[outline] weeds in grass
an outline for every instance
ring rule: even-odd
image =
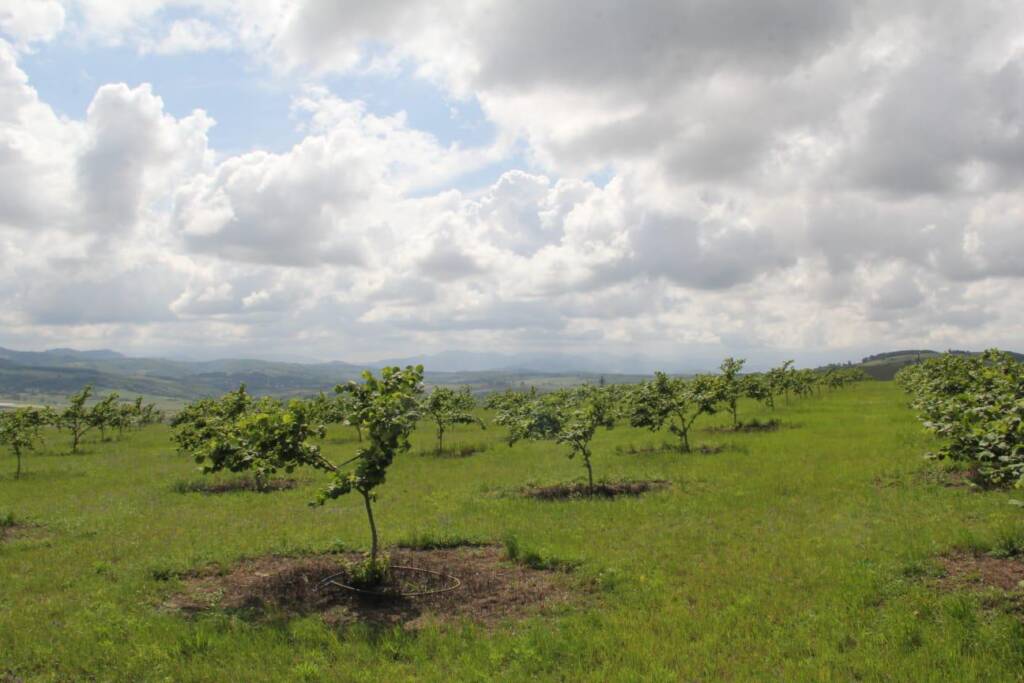
[[[560,571],[570,571],[582,564],[578,561],[563,559],[545,555],[537,551],[524,549],[515,534],[507,534],[503,540],[506,557],[511,561],[524,565],[535,570]]]
[[[1020,526],[1013,526],[1009,527],[1003,527],[997,530],[993,546],[989,553],[992,557],[1001,558],[1006,558],[1017,557],[1024,554],[1024,527]]]
[[[418,455],[422,457],[447,458],[464,458],[487,451],[490,447],[486,444],[450,444],[442,450],[432,449],[425,449],[418,452]]]
[[[349,585],[358,588],[374,588],[384,583],[388,576],[391,562],[389,554],[381,551],[376,557],[365,557],[363,560],[351,563],[347,567]]]
[[[999,526],[987,536],[980,536],[968,529],[961,532],[957,541],[951,548],[955,551],[977,556],[984,555],[1001,559],[1018,557],[1024,555],[1024,526],[1017,524]]]
[[[446,549],[462,547],[479,547],[489,544],[478,538],[447,534],[438,535],[430,532],[417,532],[399,541],[396,546],[401,548],[421,550],[427,550]]]
[[[239,492],[246,492],[269,493],[276,491],[289,490],[298,486],[295,479],[272,479],[262,482],[254,478],[247,477],[222,481],[190,480],[179,480],[170,486],[173,492],[183,494],[194,493],[213,494]]]

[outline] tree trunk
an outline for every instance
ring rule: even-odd
[[[14,450],[17,460],[17,467],[15,477],[15,479],[20,479],[21,469],[21,457],[20,448],[15,447]]]
[[[371,531],[372,542],[371,547],[371,563],[376,563],[378,551],[378,538],[377,531],[372,511],[371,503],[368,491],[360,490],[364,498],[364,502]]]
[[[362,442],[362,434],[361,427],[359,424],[355,424],[357,425],[354,425],[357,430],[358,440],[360,442]]]
[[[588,472],[588,496],[593,496],[594,492],[594,488],[592,468],[589,457],[589,454],[584,454],[583,459]]]
[[[442,425],[438,422],[437,445],[437,450],[438,454],[443,453],[443,441],[444,429]]]
[[[684,427],[680,429],[681,443],[683,453],[689,453],[691,450],[690,445],[688,441],[688,429]]]
[[[73,428],[73,432],[72,439],[73,437],[71,453],[76,453],[78,448],[79,440],[81,435],[77,428]]]

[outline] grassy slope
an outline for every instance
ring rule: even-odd
[[[728,442],[738,448],[718,455],[616,455],[616,446],[660,443],[668,437],[622,427],[599,436],[594,462],[598,476],[672,479],[675,489],[633,500],[545,503],[492,495],[530,480],[546,483],[582,476],[583,468],[552,444],[501,445],[501,429],[460,428],[454,442],[493,441],[494,448],[465,460],[403,455],[381,492],[377,515],[386,541],[423,533],[499,539],[513,532],[524,548],[584,563],[579,572],[602,587],[587,604],[486,633],[470,625],[411,634],[329,630],[315,616],[257,624],[220,614],[189,621],[154,607],[176,587],[152,575],[255,554],[326,549],[337,543],[363,548],[368,540],[364,517],[356,497],[318,510],[306,506],[320,478],[311,473],[299,491],[213,496],[171,493],[174,481],[195,476],[188,462],[173,454],[166,426],[109,444],[90,443],[83,456],[28,456],[28,478],[12,481],[13,460],[4,457],[0,508],[47,525],[51,536],[0,544],[0,678],[7,668],[26,680],[356,680],[521,680],[526,678],[584,680],[1010,680],[1024,675],[1023,630],[1017,618],[981,608],[978,597],[935,593],[917,575],[933,556],[970,535],[986,540],[1020,524],[1020,511],[1006,504],[1008,493],[976,494],[926,482],[920,456],[930,445],[894,385],[877,382],[778,410],[789,428],[767,434],[699,434],[703,443]],[[353,436],[339,429],[328,438],[327,453],[336,458],[354,450]],[[418,447],[429,448],[434,433],[425,426],[416,435]],[[762,412],[747,405],[748,417]]]

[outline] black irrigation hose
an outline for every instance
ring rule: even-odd
[[[392,565],[389,569],[399,569],[414,572],[431,574],[446,579],[450,579],[452,583],[441,588],[429,590],[393,593],[362,589],[345,584],[335,580],[337,578],[346,574],[348,572],[342,572],[331,575],[321,580],[317,585],[317,591],[331,584],[332,585],[359,594],[380,597],[415,597],[439,594],[456,590],[462,585],[461,580],[455,576],[432,570],[408,566]]]

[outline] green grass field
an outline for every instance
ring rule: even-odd
[[[102,444],[92,435],[80,456],[61,455],[64,440],[54,433],[43,452],[25,457],[26,476],[15,482],[13,456],[0,459],[0,512],[41,526],[0,544],[0,680],[262,681],[503,680],[637,681],[718,680],[801,681],[899,680],[918,681],[1020,680],[1024,675],[1024,627],[1020,618],[980,594],[943,592],[934,587],[935,556],[955,546],[983,547],[1021,534],[1024,512],[1008,503],[1014,493],[980,493],[944,486],[922,456],[932,445],[892,383],[866,383],[775,410],[784,427],[774,433],[698,433],[696,443],[728,445],[716,455],[626,451],[671,441],[670,436],[622,427],[600,434],[595,443],[594,472],[600,478],[669,479],[673,487],[637,498],[543,502],[506,495],[525,483],[552,484],[585,476],[581,463],[565,458],[565,448],[548,443],[503,444],[501,428],[459,427],[450,442],[490,444],[487,450],[467,458],[435,458],[413,452],[399,457],[381,489],[376,513],[385,544],[423,535],[500,541],[512,533],[528,551],[580,563],[571,580],[591,587],[576,604],[491,629],[464,622],[417,630],[327,627],[318,616],[253,620],[217,611],[190,619],[159,607],[181,584],[160,578],[213,562],[229,565],[241,557],[367,547],[369,539],[361,501],[353,495],[320,509],[307,506],[324,478],[315,472],[299,472],[299,488],[276,493],[185,494],[174,491],[176,482],[200,478],[190,460],[175,453],[166,425]],[[338,427],[326,439],[324,449],[336,461],[356,448],[354,432]],[[416,450],[431,448],[435,434],[425,423],[414,436]],[[769,417],[769,412],[750,404],[740,417]],[[723,415],[702,424],[726,423]]]

